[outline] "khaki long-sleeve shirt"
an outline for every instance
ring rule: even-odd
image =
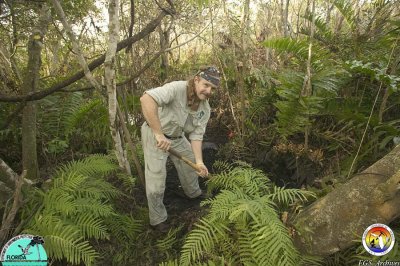
[[[150,89],[145,92],[153,98],[157,103],[159,107],[158,109],[158,113],[163,133],[171,137],[178,137],[183,135],[183,133],[187,133],[190,140],[203,140],[203,136],[205,132],[208,121],[210,117],[210,107],[207,100],[202,100],[197,110],[193,112],[187,104],[187,81],[173,81],[175,82],[168,83],[160,87]]]

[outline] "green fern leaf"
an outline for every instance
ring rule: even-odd
[[[74,220],[74,224],[78,227],[85,239],[86,238],[105,239],[109,239],[109,235],[107,231],[107,228],[104,223],[103,220],[95,217],[94,218],[92,214],[88,213],[80,216],[76,216]]]

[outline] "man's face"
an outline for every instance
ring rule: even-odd
[[[214,87],[211,83],[204,79],[200,77],[196,76],[194,79],[195,85],[195,91],[197,96],[200,100],[204,100],[209,98],[211,96],[212,92],[212,88],[214,88]]]

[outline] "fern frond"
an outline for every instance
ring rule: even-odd
[[[235,202],[239,199],[241,199],[246,198],[246,194],[245,196],[240,190],[233,191],[227,190],[222,190],[215,198],[206,200],[201,203],[202,206],[209,205],[210,205],[210,211],[209,216],[216,220],[220,219],[223,220],[227,219],[230,213],[233,206],[235,206]]]
[[[87,265],[92,265],[93,262],[98,255],[96,251],[90,246],[89,242],[86,241],[80,236],[79,231],[75,226],[63,224],[60,220],[51,216],[46,217],[41,217],[40,220],[34,223],[34,228],[25,231],[32,234],[43,236],[46,242],[45,247],[48,256],[59,260],[66,258],[69,263],[78,264],[82,261]]]
[[[299,257],[298,251],[294,247],[291,238],[290,238],[286,228],[279,220],[280,219],[275,218],[270,220],[267,224],[254,224],[252,227],[252,233],[251,233],[253,240],[252,247],[254,251],[255,258],[259,265],[297,265]],[[279,263],[284,259],[286,264]]]
[[[58,177],[54,179],[54,186],[53,184],[54,189],[59,189],[63,191],[71,192],[76,190],[87,178],[87,176],[74,172],[71,172],[67,173],[63,173]]]
[[[39,109],[39,113],[38,117],[40,118],[39,123],[40,132],[46,132],[50,139],[58,138],[63,139],[66,127],[65,122],[69,120],[65,117],[67,117],[74,112],[79,109],[83,101],[82,92],[73,92],[75,93],[66,94],[61,96],[59,95],[51,95],[41,100],[38,105]]]
[[[178,226],[180,227],[174,228],[174,229],[169,231],[167,235],[163,238],[157,240],[156,246],[160,252],[166,252],[169,250],[173,249],[173,247],[177,242],[179,240],[177,237],[177,233],[180,232],[183,226]]]
[[[100,202],[95,199],[82,198],[78,198],[74,200],[78,209],[80,213],[84,213],[88,212],[99,217],[107,217],[112,215],[115,214],[115,213],[111,205],[101,202]]]
[[[160,263],[159,266],[180,266],[179,262],[176,258],[175,260],[172,260],[165,262]]]
[[[94,99],[84,104],[79,106],[79,108],[75,109],[74,112],[69,112],[66,118],[65,119],[65,134],[68,136],[72,134],[72,133],[75,129],[83,120],[88,114],[91,111],[98,106],[102,104],[102,103],[101,99]]]
[[[236,201],[236,207],[232,209],[231,213],[228,219],[233,222],[239,221],[240,222],[247,222],[254,221],[261,224],[266,217],[269,219],[273,217],[278,217],[274,209],[274,205],[266,196],[259,198],[259,197],[248,200],[240,200]]]
[[[91,198],[109,200],[123,195],[123,193],[116,188],[111,184],[107,182],[103,179],[95,178],[88,178],[84,184],[85,185],[81,187],[76,190],[75,189],[74,195],[80,195],[77,197],[83,197],[83,196]]]
[[[116,176],[122,183],[122,186],[126,192],[131,193],[133,188],[134,188],[137,181],[137,178],[132,176],[125,173],[117,173]]]
[[[86,238],[105,239],[109,239],[109,235],[107,231],[107,227],[104,224],[103,220],[96,217],[93,217],[93,215],[89,213],[79,216],[75,216],[73,222],[74,220],[74,223],[82,233],[85,239]]]
[[[96,154],[97,155],[92,155],[81,160],[69,162],[60,168],[54,176],[59,176],[63,173],[70,173],[72,172],[86,176],[103,176],[117,170],[118,166],[112,162],[112,157],[108,155]]]
[[[195,265],[200,261],[217,262],[218,258],[229,257],[232,265],[283,265],[298,265],[300,257],[292,242],[287,229],[279,218],[276,205],[272,199],[278,202],[283,202],[287,204],[298,199],[305,200],[310,193],[297,190],[291,190],[284,192],[285,188],[279,189],[270,184],[267,177],[260,171],[250,167],[242,166],[220,174],[209,180],[209,184],[222,189],[217,196],[202,203],[209,206],[209,213],[196,224],[196,228],[188,236],[182,250],[180,261],[181,265]]]
[[[50,191],[44,196],[43,200],[44,212],[49,213],[61,213],[67,215],[71,214],[76,212],[77,208],[77,204],[74,202],[74,198],[70,195],[61,190],[57,189],[55,189]]]
[[[236,167],[230,171],[225,173],[224,172],[213,176],[213,179],[207,183],[210,189],[227,189],[234,190],[243,191],[243,193],[253,195],[258,194],[262,191],[268,189],[269,185],[269,179],[261,171],[247,168]]]
[[[217,172],[228,172],[233,169],[233,165],[227,162],[223,161],[218,161],[218,160],[214,162],[213,167],[216,171]]]
[[[105,223],[106,223],[108,228],[112,234],[115,238],[128,243],[131,241],[135,240],[138,235],[142,230],[143,226],[143,221],[134,219],[134,218],[128,215],[115,214],[105,219]]]
[[[236,227],[238,231],[238,250],[240,255],[239,260],[243,265],[257,265],[255,260],[254,259],[254,255],[252,245],[251,230],[249,230],[249,228],[247,224],[238,224]]]
[[[286,206],[288,206],[292,203],[299,200],[303,202],[307,202],[309,196],[310,197],[316,198],[316,196],[314,192],[298,189],[289,189],[281,187],[274,186],[272,193],[266,196],[276,203]]]
[[[192,265],[192,261],[193,262],[201,258],[206,252],[210,252],[213,247],[216,243],[218,241],[226,236],[226,232],[230,230],[220,221],[201,219],[196,225],[197,228],[190,232],[188,236],[182,249],[182,254],[180,260],[180,265]]]

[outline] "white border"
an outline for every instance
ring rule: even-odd
[[[363,245],[367,252],[373,255],[377,256],[381,256],[385,255],[391,251],[395,243],[395,237],[393,232],[387,225],[379,223],[378,223],[370,225],[366,230],[365,230],[363,235],[362,240]],[[391,237],[391,243],[389,247],[386,251],[380,253],[376,252],[370,250],[365,241],[367,233],[374,227],[382,227],[384,228],[390,233]]]

